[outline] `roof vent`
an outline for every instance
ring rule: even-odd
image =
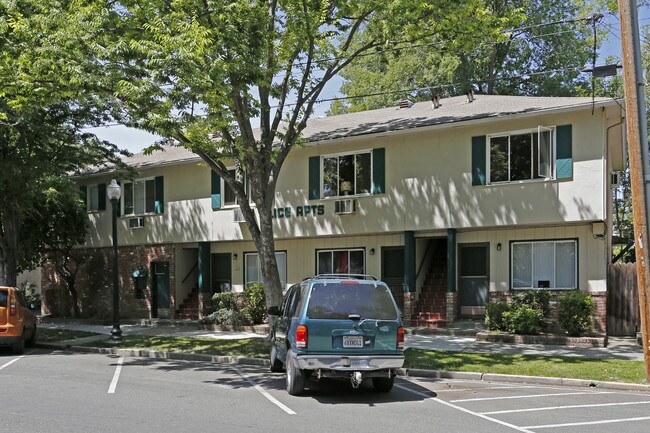
[[[474,94],[473,90],[471,90],[466,93],[466,95],[468,100],[468,104],[469,103],[473,102],[475,98],[474,99]]]
[[[399,104],[399,108],[401,109],[405,108],[409,108],[414,104],[412,101],[408,100],[400,100]]]
[[[436,109],[440,107],[441,105],[440,99],[441,101],[441,99],[439,95],[436,95],[432,97],[432,103],[433,109]]]

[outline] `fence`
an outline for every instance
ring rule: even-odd
[[[640,329],[640,318],[637,281],[636,265],[633,263],[617,263],[615,264],[609,264],[607,291],[607,327],[608,335],[615,336],[634,336],[636,332]]]

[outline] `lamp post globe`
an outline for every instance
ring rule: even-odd
[[[113,250],[112,254],[113,300],[112,325],[111,335],[110,340],[117,342],[122,341],[122,332],[120,327],[119,312],[119,288],[118,265],[117,221],[117,211],[121,194],[121,188],[115,179],[112,179],[110,184],[107,187],[107,196],[111,202],[112,210],[112,244]]]

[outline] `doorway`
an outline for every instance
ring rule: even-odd
[[[155,262],[151,264],[153,268],[152,307],[152,317],[157,318],[158,316],[158,309],[163,309],[170,308],[170,294],[169,271],[169,262]]]
[[[231,285],[232,273],[232,261],[230,253],[213,253],[211,256],[211,274],[212,278],[211,283],[211,293],[217,293],[228,292],[232,291]]]
[[[488,284],[489,278],[489,244],[460,244],[458,253],[459,257],[459,278],[458,291],[460,310],[460,315],[465,317],[480,316],[485,315],[485,307],[488,300],[489,292],[489,288]]]

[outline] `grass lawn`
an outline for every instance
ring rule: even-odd
[[[537,376],[571,378],[599,381],[607,381],[637,383],[645,384],[645,373],[643,361],[614,360],[602,360],[573,357],[524,355],[490,354],[442,351],[432,351],[410,348],[405,351],[406,359],[404,368],[413,368],[439,370]]]
[[[36,338],[37,342],[55,342],[67,340],[72,339],[81,338],[94,335],[100,335],[95,333],[90,332],[69,330],[61,329],[54,329],[38,327],[36,334]]]
[[[114,343],[107,341],[96,341],[85,344],[85,346],[97,347],[126,348],[140,348],[166,352],[179,352],[225,356],[235,356],[253,358],[268,358],[270,350],[270,342],[262,338],[256,338],[233,340],[222,340],[199,338],[190,338],[159,336],[135,335],[128,335],[123,337],[122,343]]]

